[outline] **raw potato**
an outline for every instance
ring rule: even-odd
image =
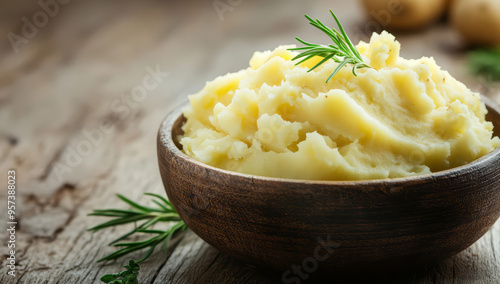
[[[438,19],[444,14],[449,0],[363,0],[363,3],[369,15],[380,24],[382,29],[403,30],[409,30],[423,27]]]
[[[460,0],[453,3],[451,14],[452,24],[467,42],[472,45],[496,45],[500,44],[500,0]]]

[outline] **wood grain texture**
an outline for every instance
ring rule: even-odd
[[[125,227],[93,234],[85,230],[103,220],[86,216],[91,210],[113,207],[125,208],[113,194],[120,193],[140,202],[148,202],[142,192],[164,193],[158,169],[155,142],[158,126],[167,113],[185,100],[186,96],[201,89],[206,81],[223,74],[245,68],[254,50],[267,50],[284,43],[294,43],[293,36],[302,36],[312,40],[325,41],[323,35],[313,32],[300,17],[306,13],[319,18],[329,18],[327,8],[334,8],[354,40],[365,39],[366,21],[357,1],[324,0],[302,1],[244,1],[220,19],[211,1],[72,1],[60,6],[57,14],[15,53],[6,35],[10,32],[22,35],[23,17],[30,18],[41,9],[36,2],[2,2],[0,9],[0,203],[6,204],[6,169],[16,168],[18,174],[17,213],[20,223],[17,232],[18,275],[13,279],[6,275],[7,236],[4,222],[7,212],[0,205],[0,232],[2,263],[0,270],[0,283],[99,283],[100,276],[121,270],[127,259],[102,265],[94,261],[115,250],[104,245],[130,228]],[[140,283],[280,283],[282,275],[243,264],[215,249],[189,230],[172,241],[166,254],[157,251],[141,266]],[[385,279],[384,283],[498,283],[500,279],[500,223],[497,222],[488,233],[464,252],[438,265],[394,279]],[[500,87],[482,82],[469,75],[464,67],[466,58],[456,34],[444,23],[418,33],[397,35],[403,46],[402,55],[409,58],[433,56],[441,66],[472,89],[483,93],[500,102]],[[142,85],[148,66],[170,74],[140,101],[130,100],[134,87]],[[113,126],[88,152],[82,152],[81,159],[74,161],[74,151],[85,141],[90,141],[84,133],[99,129],[102,121]],[[116,110],[117,99],[121,110]]]

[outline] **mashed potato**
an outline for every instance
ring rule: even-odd
[[[361,42],[357,47],[364,59],[372,68],[358,69],[358,77],[354,76],[350,68],[343,68],[326,84],[326,79],[338,65],[333,59],[311,72],[306,72],[321,59],[310,60],[298,66],[291,60],[297,53],[286,50],[291,46],[281,46],[272,51],[254,53],[248,69],[222,76],[207,84],[200,92],[189,97],[190,105],[183,111],[187,121],[183,127],[185,134],[180,139],[184,152],[196,160],[223,169],[256,175],[285,178],[319,180],[362,180],[412,176],[444,170],[466,164],[488,153],[500,145],[500,139],[492,136],[493,124],[485,120],[486,109],[478,93],[474,93],[441,69],[432,58],[409,60],[399,57],[400,45],[391,34],[384,32],[372,36],[369,44]]]

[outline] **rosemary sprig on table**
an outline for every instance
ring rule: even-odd
[[[137,279],[139,272],[140,268],[139,265],[132,260],[130,260],[128,265],[124,265],[124,267],[128,270],[115,274],[107,274],[103,276],[100,280],[105,283],[112,284],[138,284],[138,280]]]
[[[303,59],[295,64],[298,65],[316,56],[323,57],[323,60],[322,60],[308,71],[309,72],[315,69],[327,61],[331,59],[340,64],[338,66],[331,74],[326,81],[328,83],[331,78],[342,68],[348,64],[353,64],[352,72],[357,77],[356,69],[361,68],[371,68],[368,64],[364,63],[362,57],[345,32],[340,22],[334,13],[330,9],[330,12],[337,24],[340,31],[327,27],[318,19],[314,20],[305,14],[305,16],[311,25],[319,29],[329,36],[334,44],[324,45],[310,43],[296,37],[298,41],[307,46],[288,49],[294,51],[304,51],[291,60]]]
[[[115,217],[114,219],[88,229],[90,231],[98,231],[105,228],[126,224],[133,223],[144,220],[146,221],[137,226],[131,231],[121,236],[107,245],[111,245],[122,248],[99,260],[98,262],[116,259],[138,250],[149,248],[145,255],[137,263],[141,262],[148,258],[158,244],[163,243],[163,249],[166,250],[167,243],[174,234],[178,231],[182,231],[187,228],[186,224],[181,220],[178,214],[168,200],[159,195],[151,193],[144,194],[157,198],[152,200],[158,207],[142,206],[132,201],[121,195],[117,194],[120,199],[130,205],[133,208],[129,210],[116,209],[94,210],[88,216],[96,216]],[[131,242],[120,242],[135,233],[142,233],[156,235],[143,241]],[[177,222],[171,227],[167,231],[147,229],[159,222]]]
[[[488,81],[496,81],[500,80],[500,47],[495,48],[481,49],[474,50],[469,52],[468,56],[469,62],[469,67],[470,71],[474,74],[481,75],[485,76]]]

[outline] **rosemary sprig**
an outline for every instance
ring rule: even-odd
[[[128,265],[124,265],[124,267],[128,270],[115,274],[107,274],[103,276],[100,280],[105,283],[114,284],[138,284],[138,280],[137,279],[139,272],[140,268],[139,265],[132,260],[130,260]]]
[[[295,51],[304,51],[291,60],[303,59],[295,64],[298,65],[316,56],[323,57],[321,61],[309,70],[308,72],[312,71],[327,61],[331,59],[340,64],[328,78],[326,82],[328,82],[342,68],[348,64],[353,64],[352,72],[357,77],[356,69],[361,68],[371,68],[368,64],[364,63],[362,58],[355,46],[352,43],[335,14],[330,9],[330,12],[337,24],[340,32],[325,25],[318,19],[314,20],[305,14],[305,17],[309,20],[309,24],[319,29],[329,36],[334,44],[324,45],[309,43],[297,37],[296,38],[299,42],[305,45],[304,47],[292,48],[288,50]]]
[[[178,231],[183,231],[188,227],[180,218],[178,214],[168,200],[159,195],[151,193],[144,194],[157,198],[152,200],[158,207],[142,206],[132,201],[121,195],[117,194],[120,199],[130,205],[133,208],[129,210],[116,209],[94,210],[88,216],[95,216],[116,217],[113,219],[88,229],[90,231],[98,231],[105,228],[126,224],[133,223],[144,220],[144,222],[137,226],[131,231],[126,233],[108,244],[122,248],[97,261],[99,262],[116,259],[123,256],[138,250],[149,248],[144,256],[137,263],[141,262],[148,258],[152,253],[157,245],[163,242],[163,249],[166,251],[167,244],[171,237]],[[143,241],[118,243],[135,233],[141,233],[157,235]],[[160,230],[153,230],[148,228],[159,222],[177,222],[166,231]]]

